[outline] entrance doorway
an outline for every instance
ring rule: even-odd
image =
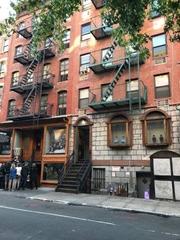
[[[150,190],[151,176],[150,172],[138,172],[136,173],[137,183],[137,197],[140,198],[144,198],[145,196],[145,192],[148,192],[150,195]]]
[[[84,160],[89,160],[89,132],[89,127],[87,126],[83,127],[78,127],[78,139],[79,137],[78,144],[78,159],[79,161]]]
[[[74,139],[74,150],[75,162],[84,160],[87,161],[91,161],[91,127],[92,123],[90,121],[87,117],[83,117],[79,119],[78,119],[74,126],[75,128],[74,134],[75,132]]]
[[[43,136],[43,129],[34,129],[28,130],[25,129],[21,130],[17,130],[15,131],[14,150],[17,149],[21,149],[22,155],[22,160],[25,161],[35,161],[39,162],[42,160]]]

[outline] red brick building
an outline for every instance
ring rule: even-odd
[[[38,53],[32,57],[31,40],[33,26],[31,17],[23,12],[17,19],[18,27],[17,32],[8,41],[2,40],[1,45],[2,52],[0,56],[0,92],[1,110],[0,114],[1,126],[0,162],[10,161],[17,155],[25,161],[35,161],[39,167],[40,184],[57,184],[57,175],[59,170],[61,177],[60,190],[69,191],[83,190],[102,191],[111,189],[118,195],[130,195],[143,197],[144,192],[151,192],[151,196],[162,198],[179,199],[178,195],[180,170],[179,165],[180,144],[179,140],[180,114],[178,109],[180,102],[179,92],[180,60],[180,43],[171,43],[163,30],[164,18],[158,15],[146,21],[143,29],[153,38],[147,45],[152,56],[144,62],[136,51],[127,56],[125,49],[119,47],[112,37],[113,26],[107,26],[100,17],[100,10],[103,6],[103,1],[84,1],[81,11],[74,14],[67,22],[67,33],[64,38],[65,50],[60,53],[49,38],[38,50]],[[70,175],[68,176],[60,171],[65,163]],[[162,194],[167,187],[166,196]],[[72,177],[75,170],[76,177]],[[168,168],[168,173],[163,171]]]

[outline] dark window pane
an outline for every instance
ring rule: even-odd
[[[0,132],[0,153],[1,155],[5,155],[10,154],[10,150],[11,138],[12,132]]]
[[[122,123],[112,123],[111,127],[112,135],[112,144],[115,145],[120,145],[127,144],[128,141],[126,137],[126,123],[124,122]]]
[[[162,144],[167,142],[165,136],[166,136],[164,124],[164,120],[160,119],[162,120],[151,120],[147,121],[147,143],[150,144]]]
[[[65,164],[59,163],[50,163],[48,164],[44,164],[43,175],[43,180],[56,180],[57,182],[59,174],[64,165]]]
[[[162,86],[164,87],[160,87],[156,88],[156,94],[155,92],[156,98],[165,98],[170,97],[170,91],[169,86]]]
[[[85,97],[84,99],[80,99],[80,106],[79,107],[83,109],[83,108],[87,108],[89,103],[89,99],[88,98],[86,99]]]

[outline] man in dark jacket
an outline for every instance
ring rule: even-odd
[[[21,177],[20,188],[22,188],[24,190],[26,186],[27,180],[28,175],[29,171],[28,163],[26,162],[22,167],[21,173]]]
[[[37,181],[38,172],[37,168],[36,163],[33,163],[31,168],[30,175],[30,185],[32,190],[35,186],[36,190],[38,187],[38,179]]]

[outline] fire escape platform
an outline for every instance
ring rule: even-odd
[[[135,105],[139,104],[139,99],[142,105],[146,104],[147,100],[146,94],[145,96],[141,97],[140,96],[140,100],[138,97],[131,98],[131,100],[130,102],[130,98],[127,98],[119,100],[108,101],[104,102],[105,101],[98,102],[94,102],[89,104],[89,108],[90,106],[93,110],[98,111],[98,110],[115,109],[122,107],[124,107],[130,105],[130,104]]]
[[[102,25],[96,28],[92,28],[91,32],[92,34],[95,38],[95,39],[99,40],[104,38],[109,37],[112,35],[112,27],[106,26],[102,26]]]
[[[10,120],[18,121],[23,120],[27,120],[41,118],[49,117],[52,116],[45,111],[41,111],[43,112],[35,113],[30,112],[24,113],[20,113],[16,115],[16,114],[10,116],[9,115],[7,119]]]
[[[30,63],[32,60],[32,58],[29,58],[25,57],[23,53],[22,54],[18,54],[18,55],[14,57],[14,60],[24,65],[26,65],[30,64]]]
[[[105,0],[91,0],[96,9],[98,9],[102,8],[105,4]]]
[[[122,62],[118,61],[110,61],[108,62],[104,62],[103,64],[103,62],[91,64],[90,63],[89,67],[94,73],[99,74],[106,72],[108,72],[114,70],[122,65]]]
[[[18,30],[18,34],[19,34],[25,38],[28,39],[32,37],[32,33],[27,29],[29,28],[25,28]]]

